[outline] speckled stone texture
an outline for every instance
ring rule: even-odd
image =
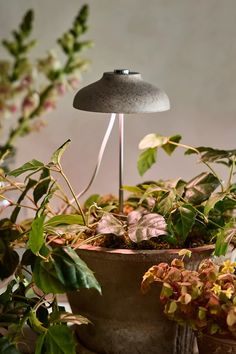
[[[87,111],[109,113],[140,113],[159,112],[168,110],[170,107],[169,99],[164,91],[142,80],[142,78],[140,74],[136,72],[130,72],[127,74],[122,74],[114,72],[106,72],[101,79],[85,87],[78,91],[74,99],[73,106],[78,109]]]
[[[204,334],[204,335],[199,336],[197,339],[198,344],[199,354],[236,354],[236,340],[232,340],[224,338],[218,338],[217,336],[213,336]]]
[[[141,293],[140,286],[143,275],[151,265],[166,261],[170,261],[178,255],[178,250],[146,250],[141,251],[109,249],[92,246],[84,246],[76,251],[93,271],[102,288],[102,296],[94,289],[82,289],[78,292],[69,292],[68,297],[73,313],[79,313],[89,319],[93,324],[77,326],[76,333],[83,346],[96,353],[117,354],[193,354],[193,337],[191,332],[184,327],[176,327],[175,323],[167,319],[163,313],[163,309],[158,302],[161,288],[160,284],[153,284],[152,288],[145,296]],[[203,247],[192,249],[193,253],[188,267],[192,269],[197,267],[201,260],[209,256],[213,250],[213,246]]]

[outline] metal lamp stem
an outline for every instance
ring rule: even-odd
[[[123,211],[123,204],[124,200],[123,193],[123,176],[124,156],[124,114],[118,114],[119,124],[119,212],[122,213]]]

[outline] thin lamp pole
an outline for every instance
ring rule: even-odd
[[[122,213],[123,211],[123,204],[124,200],[123,193],[123,184],[124,156],[124,115],[123,113],[119,113],[118,115],[119,123],[119,212]]]

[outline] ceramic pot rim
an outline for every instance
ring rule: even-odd
[[[144,255],[160,255],[165,254],[174,255],[178,255],[178,252],[182,249],[170,249],[150,250],[142,250],[122,249],[115,249],[97,246],[89,245],[83,245],[77,249],[80,250],[91,251],[96,253],[100,252],[101,253],[115,254],[130,255],[146,254]],[[193,248],[188,248],[192,253],[193,254],[201,253],[205,251],[207,251],[214,250],[215,246],[214,244],[209,244],[211,245],[206,245]]]

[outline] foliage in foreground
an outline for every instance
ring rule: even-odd
[[[158,282],[162,284],[162,288],[160,296],[160,300],[164,307],[164,312],[170,320],[176,321],[180,325],[187,324],[196,331],[211,334],[217,334],[236,339],[236,280],[235,269],[236,263],[229,260],[224,261],[222,264],[215,264],[212,259],[207,259],[201,262],[196,271],[187,269],[183,260],[184,256],[187,254],[191,256],[191,251],[183,250],[179,252],[183,257],[174,259],[170,265],[166,263],[162,263],[153,266],[144,274],[141,288],[144,293],[148,291],[152,282]]]
[[[89,320],[78,314],[69,313],[58,303],[57,294],[63,294],[69,291],[77,291],[83,288],[93,288],[101,293],[101,288],[93,273],[77,254],[72,244],[58,246],[53,243],[53,237],[61,232],[56,228],[60,225],[78,225],[78,229],[84,230],[83,219],[79,209],[75,214],[67,215],[58,215],[50,208],[49,201],[60,187],[50,174],[52,170],[60,172],[71,187],[69,182],[61,169],[60,158],[65,146],[63,146],[53,154],[50,164],[46,165],[36,160],[27,163],[21,168],[12,172],[11,175],[18,175],[24,172],[30,172],[23,184],[2,176],[6,183],[1,189],[4,206],[13,210],[9,218],[5,217],[0,220],[0,278],[6,285],[5,289],[1,287],[0,304],[0,353],[20,353],[27,341],[24,337],[24,330],[26,325],[37,334],[35,354],[54,353],[71,354],[75,353],[75,342],[71,324],[88,324]],[[34,215],[32,219],[17,222],[21,208],[29,208]],[[6,195],[13,189],[20,193],[16,203]],[[33,174],[39,175],[38,180],[33,178]],[[28,200],[32,205],[27,204]]]
[[[61,165],[61,158],[69,144],[69,140],[54,152],[48,164],[34,159],[10,172],[7,176],[0,174],[3,181],[0,197],[4,200],[4,207],[8,210],[12,209],[11,216],[0,219],[0,278],[3,280],[13,275],[7,282],[8,286],[2,293],[0,300],[1,307],[0,324],[3,337],[0,342],[2,348],[16,346],[23,339],[18,336],[26,323],[38,334],[37,353],[44,353],[45,348],[59,348],[64,353],[73,353],[72,344],[69,349],[53,342],[55,331],[61,339],[71,330],[66,323],[84,323],[88,321],[80,316],[67,313],[58,306],[56,294],[83,288],[93,288],[102,291],[93,274],[77,255],[76,249],[84,244],[90,243],[117,248],[174,248],[193,247],[207,243],[216,243],[215,254],[220,255],[226,252],[228,244],[235,237],[235,208],[236,202],[235,185],[232,181],[234,173],[235,150],[220,150],[209,148],[192,148],[180,143],[180,137],[157,137],[156,148],[151,138],[152,149],[162,148],[171,155],[177,146],[187,148],[187,154],[195,152],[210,171],[204,172],[188,182],[181,179],[164,181],[150,181],[134,186],[123,187],[131,193],[125,202],[123,213],[119,214],[119,207],[116,197],[94,195],[90,196],[82,207],[74,190]],[[225,186],[212,167],[212,163],[223,163],[229,170],[228,182]],[[21,211],[26,208],[31,212],[33,218],[22,220]],[[146,153],[149,165],[141,155],[142,166],[150,168],[149,153]],[[20,247],[27,248],[21,258],[15,250]],[[19,191],[17,200],[11,198],[11,190]],[[149,149],[150,139],[141,145],[145,149]],[[23,182],[17,181],[24,174],[25,178]],[[53,203],[58,198],[63,203]],[[75,343],[71,340],[67,343]]]

